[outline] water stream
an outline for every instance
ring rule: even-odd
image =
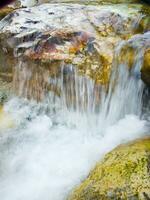
[[[105,88],[101,86],[96,86],[94,82],[87,77],[80,76],[72,65],[62,66],[60,79],[52,79],[48,81],[56,82],[62,92],[58,97],[51,92],[47,96],[45,100],[39,103],[21,98],[14,97],[7,102],[4,106],[4,110],[10,115],[13,120],[14,126],[6,130],[0,129],[0,199],[5,200],[62,200],[66,198],[70,191],[84,179],[95,164],[98,161],[108,152],[119,144],[144,136],[148,133],[147,120],[142,112],[143,103],[142,100],[144,85],[140,78],[139,69],[142,63],[141,55],[141,51],[137,52],[135,59],[134,65],[130,71],[126,63],[117,63],[117,57],[124,42],[117,47],[110,81],[109,88]],[[29,76],[22,76],[20,87],[18,90],[22,94],[28,94],[27,88],[31,74],[23,68],[22,73]],[[17,67],[21,67],[20,63]]]

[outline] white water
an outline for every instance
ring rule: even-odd
[[[20,0],[22,6],[27,6],[28,7],[36,5],[38,1],[36,0]]]
[[[147,122],[142,119],[142,102],[143,84],[137,75],[136,70],[141,64],[138,54],[132,72],[128,72],[126,64],[114,64],[113,72],[109,90],[107,96],[102,88],[98,88],[101,92],[100,102],[96,106],[94,95],[94,83],[86,78],[78,77],[75,71],[74,78],[75,76],[76,105],[69,108],[67,106],[65,94],[69,95],[73,90],[65,88],[63,75],[61,78],[60,83],[62,87],[63,94],[61,98],[54,101],[50,96],[44,103],[38,104],[26,100],[15,98],[10,100],[4,107],[5,111],[8,112],[14,121],[15,127],[8,130],[0,130],[1,134],[0,141],[0,199],[5,200],[61,200],[65,199],[74,186],[78,185],[88,174],[91,169],[95,164],[106,153],[115,147],[120,144],[146,135],[147,131]],[[118,80],[114,91],[113,84],[117,77]],[[85,104],[85,93],[87,98]],[[74,86],[70,85],[70,88]]]

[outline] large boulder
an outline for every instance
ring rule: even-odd
[[[138,4],[123,4],[113,5],[90,6],[74,4],[44,4],[36,7],[19,9],[9,15],[0,22],[0,43],[3,48],[0,50],[0,54],[4,61],[0,70],[7,68],[10,70],[14,67],[13,73],[16,73],[13,75],[15,82],[16,90],[21,91],[19,87],[26,88],[26,92],[22,91],[22,93],[28,97],[32,97],[40,99],[44,97],[44,94],[51,89],[56,91],[59,95],[61,88],[55,85],[50,86],[50,77],[60,77],[61,67],[66,65],[67,69],[71,65],[78,70],[79,74],[88,76],[94,80],[96,84],[106,85],[109,80],[110,70],[112,65],[114,50],[117,44],[122,40],[128,40],[133,34],[142,33],[148,30],[146,21],[149,16],[146,8]],[[38,76],[38,80],[33,72],[37,71]],[[41,70],[46,71],[42,73],[43,78],[41,78]],[[65,75],[67,71],[71,74],[71,70],[65,70]],[[30,78],[26,75],[30,73]],[[22,78],[19,77],[21,72]],[[9,63],[6,66],[5,62]],[[27,66],[32,66],[31,68]]]
[[[89,5],[94,4],[92,5],[99,4],[111,4],[126,3],[137,3],[140,1],[138,0],[87,0],[89,1],[85,0],[17,0],[17,2],[18,2],[23,6],[30,6],[28,7],[41,4],[46,3],[65,3],[86,4],[86,5],[89,4],[87,5],[91,4]]]
[[[115,200],[120,199],[125,200],[123,199],[130,200],[146,200],[150,199],[150,138],[138,140],[131,143],[122,145],[118,147],[111,152],[107,154],[101,162],[97,163],[96,167],[91,171],[88,177],[80,186],[75,189],[68,199],[71,200]]]

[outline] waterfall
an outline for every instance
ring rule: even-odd
[[[105,86],[96,84],[95,81],[86,76],[80,75],[77,68],[71,64],[66,65],[62,62],[52,68],[44,68],[36,63],[28,62],[24,60],[18,60],[18,63],[14,70],[13,83],[17,95],[26,98],[20,98],[16,97],[9,100],[4,106],[4,111],[7,112],[12,119],[14,126],[9,129],[1,129],[0,142],[0,196],[2,200],[64,200],[75,185],[79,184],[88,174],[91,169],[100,158],[113,148],[120,144],[145,135],[148,131],[147,122],[142,112],[144,83],[140,79],[140,70],[143,60],[143,48],[137,48],[132,67],[129,67],[127,60],[121,62],[119,59],[122,49],[127,43],[123,41],[116,47],[109,85]],[[54,71],[51,74],[50,70]]]
[[[143,60],[141,58],[142,52],[137,50],[134,60],[132,68],[129,68],[127,62],[119,62],[119,56],[122,48],[127,44],[123,42],[116,48],[109,87],[98,85],[91,79],[79,74],[77,69],[71,64],[66,66],[64,63],[60,63],[60,68],[50,79],[48,69],[44,69],[33,64],[29,65],[23,61],[20,60],[14,71],[14,88],[18,91],[18,95],[30,98],[32,96],[40,100],[47,94],[43,101],[38,103],[33,100],[28,101],[27,99],[13,98],[4,105],[4,112],[8,113],[15,125],[9,129],[1,129],[0,144],[0,197],[4,200],[42,200],[61,200],[65,199],[72,188],[85,178],[90,170],[103,155],[119,144],[146,135],[147,129],[146,122],[142,117],[142,100],[144,85],[140,78],[140,68]]]
[[[86,124],[85,128],[89,126],[88,130],[97,134],[97,132],[105,132],[105,128],[114,124],[118,121],[122,119],[127,115],[135,115],[141,118],[142,116],[142,110],[143,104],[142,100],[143,96],[144,84],[141,79],[140,68],[142,67],[144,50],[141,45],[137,48],[135,48],[135,56],[131,67],[128,65],[128,58],[122,61],[118,60],[121,56],[121,51],[126,47],[128,42],[122,41],[117,47],[114,54],[114,60],[112,66],[112,72],[110,78],[109,85],[102,85],[98,84],[93,80],[86,76],[79,74],[78,69],[74,65],[70,64],[67,65],[62,62],[50,67],[52,68],[42,66],[38,64],[26,61],[19,60],[18,64],[15,68],[14,73],[14,88],[18,96],[24,97],[30,99],[35,99],[38,101],[50,102],[46,104],[48,108],[57,112],[56,103],[60,108],[65,116],[61,117],[64,119],[72,113],[76,119],[74,119],[73,124],[76,120],[76,126],[79,127],[81,122],[78,118],[82,118]],[[66,123],[69,121],[73,119],[66,119]],[[98,131],[92,129],[95,127]]]

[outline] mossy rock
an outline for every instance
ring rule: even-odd
[[[2,9],[0,9],[0,21],[2,19],[7,15],[13,11],[15,9],[12,7],[5,7]]]
[[[10,97],[12,94],[12,83],[3,81],[0,77],[0,106],[4,104]]]
[[[111,152],[107,154],[101,162],[97,163],[96,167],[92,170],[87,179],[78,187],[77,187],[69,197],[68,200],[112,200],[110,199],[119,200],[134,200],[138,199],[142,200],[146,200],[150,199],[150,138],[144,138],[146,139],[137,140],[131,143],[127,144],[121,145],[115,149]]]
[[[144,59],[145,57],[143,64],[143,66],[141,70],[142,74],[142,78],[145,83],[150,87],[150,48],[148,49],[147,50],[144,55]]]
[[[3,91],[0,91],[0,105],[4,103],[7,99],[8,98],[7,94]]]

